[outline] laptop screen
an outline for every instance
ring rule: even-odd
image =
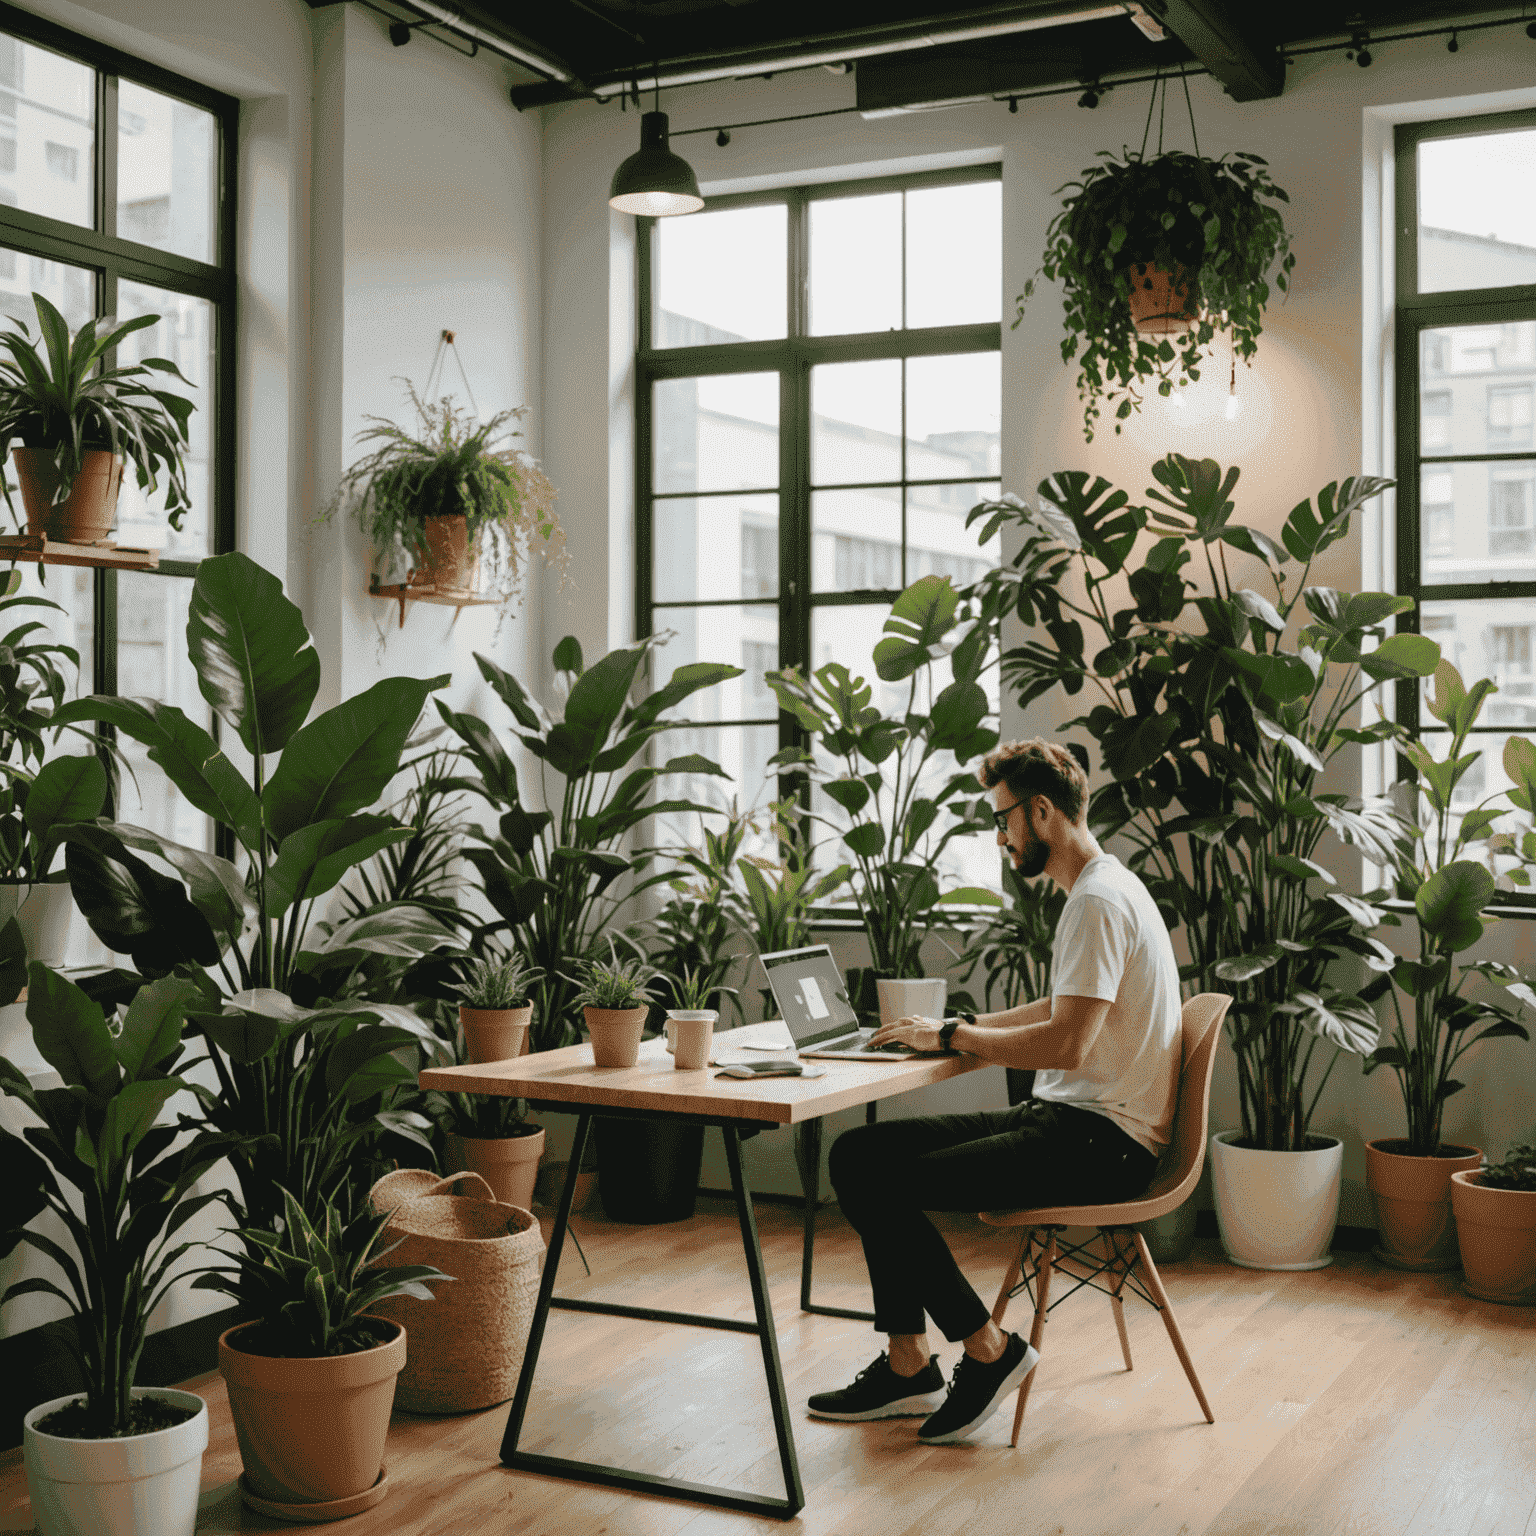
[[[823,945],[766,954],[760,957],[776,1002],[796,1046],[804,1047],[857,1030],[858,1021],[829,948]]]

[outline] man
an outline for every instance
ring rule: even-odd
[[[1036,1073],[1033,1098],[1009,1110],[897,1120],[861,1127],[839,1136],[830,1153],[830,1174],[843,1212],[860,1235],[873,1289],[877,1331],[889,1336],[888,1348],[845,1389],[812,1395],[807,1408],[814,1417],[853,1421],[928,1414],[917,1435],[925,1445],[962,1441],[985,1423],[1033,1369],[1039,1356],[1018,1334],[1000,1331],[925,1213],[1125,1201],[1146,1189],[1171,1133],[1182,1056],[1178,970],[1165,925],[1142,881],[1099,847],[1087,825],[1087,779],[1073,755],[1040,739],[1002,746],[986,758],[977,777],[992,794],[998,841],[1022,876],[1047,875],[1069,894],[1054,938],[1051,996],[1004,1012],[941,1021],[909,1017],[878,1031],[873,1044],[901,1041],[923,1051],[947,1048]],[[950,1342],[964,1343],[947,1395],[925,1332],[925,1312]]]

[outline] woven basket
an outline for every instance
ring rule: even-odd
[[[475,1185],[492,1194],[482,1177],[467,1172],[440,1179],[428,1170],[404,1169],[384,1176],[369,1193],[374,1210],[391,1213],[383,1244],[398,1243],[382,1262],[388,1265],[432,1264],[455,1279],[437,1285],[432,1302],[394,1296],[369,1310],[406,1327],[409,1353],[396,1387],[395,1406],[412,1412],[434,1414],[468,1413],[506,1401],[513,1396],[536,1303],[544,1245],[539,1224],[529,1211],[476,1196],[455,1196],[444,1192],[456,1182]]]

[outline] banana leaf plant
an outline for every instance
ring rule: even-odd
[[[1391,482],[1363,476],[1333,483],[1293,508],[1276,537],[1233,521],[1239,470],[1171,454],[1154,465],[1146,504],[1082,472],[1061,472],[1040,483],[1038,510],[1014,498],[979,505],[970,515],[984,540],[1009,523],[1024,535],[1019,555],[968,594],[987,622],[1016,615],[1037,634],[1002,654],[1003,676],[1023,706],[1058,687],[1071,696],[1089,689],[1093,707],[1070,723],[1095,739],[1106,780],[1093,794],[1089,819],[1099,837],[1120,836],[1170,925],[1185,928],[1190,958],[1183,975],[1197,989],[1232,990],[1231,1039],[1237,1058],[1244,1144],[1268,1150],[1304,1150],[1317,1100],[1342,1050],[1361,1056],[1375,1047],[1379,1031],[1369,998],[1336,984],[1329,968],[1348,953],[1382,974],[1394,963],[1390,950],[1369,934],[1378,910],[1341,890],[1320,855],[1328,837],[1385,863],[1398,825],[1390,802],[1321,791],[1320,779],[1341,750],[1400,737],[1393,721],[1354,723],[1379,683],[1433,673],[1440,651],[1424,637],[1385,631],[1412,600],[1385,593],[1349,594],[1307,583],[1315,557],[1347,534],[1352,514]],[[1273,596],[1237,584],[1229,570],[1228,551],[1262,562]],[[1318,1048],[1333,1048],[1320,1075],[1311,1071]]]
[[[20,1137],[0,1127],[7,1176],[0,1185],[0,1258],[25,1242],[53,1263],[64,1283],[38,1275],[12,1283],[0,1301],[41,1293],[63,1300],[76,1325],[62,1340],[80,1366],[85,1405],[71,1431],[91,1436],[134,1432],[131,1393],[151,1314],[174,1284],[176,1264],[194,1244],[171,1242],[192,1215],[219,1195],[195,1192],[196,1182],[222,1158],[222,1147],[203,1139],[179,1146],[179,1127],[162,1123],[170,1099],[190,1086],[182,1077],[186,1010],[199,998],[199,988],[186,978],[162,978],[138,990],[119,1023],[110,1024],[100,1005],[67,979],[34,962],[29,971],[27,1015],[39,1053],[62,1077],[62,1088],[36,1089],[22,1069],[0,1058],[0,1091],[15,1099],[37,1120]],[[74,1252],[31,1224],[46,1213],[68,1233]]]
[[[741,674],[739,666],[705,662],[679,666],[668,681],[632,703],[629,698],[659,637],[613,651],[587,667],[577,640],[567,636],[553,650],[554,667],[568,689],[563,710],[552,712],[489,658],[475,654],[480,671],[513,716],[512,736],[539,761],[540,793],[536,808],[524,803],[515,766],[503,743],[483,720],[438,703],[439,714],[459,739],[476,775],[465,782],[499,813],[497,832],[464,849],[464,856],[476,868],[486,898],[543,978],[534,989],[530,1047],[544,1051],[576,1039],[575,986],[564,973],[597,954],[598,939],[620,903],[671,876],[651,869],[652,851],[630,847],[628,836],[649,817],[671,812],[713,813],[717,808],[680,798],[652,799],[658,782],[674,774],[728,776],[717,764],[695,753],[647,764],[636,760],[661,746],[666,732],[692,723],[669,713],[693,694]]]
[[[992,830],[991,810],[967,764],[995,747],[999,734],[987,724],[991,703],[979,680],[989,660],[987,631],[961,610],[959,595],[947,577],[924,576],[907,588],[895,602],[871,657],[879,679],[909,684],[901,715],[888,716],[872,703],[873,687],[840,663],[825,664],[808,678],[793,667],[767,674],[778,701],[812,740],[809,747],[789,746],[771,759],[786,771],[804,776],[838,808],[836,816],[813,810],[812,818],[833,830],[852,857],[852,897],[869,943],[871,963],[852,1002],[865,1016],[873,1010],[874,979],[922,976],[920,948],[947,905],[1002,905],[997,892],[981,887],[941,888],[943,854],[954,838]],[[936,664],[948,656],[952,680],[940,687]]]
[[[1488,919],[1482,916],[1497,887],[1491,864],[1499,853],[1520,862],[1506,873],[1516,885],[1530,883],[1526,865],[1536,864],[1536,834],[1528,826],[1518,835],[1497,829],[1511,805],[1529,814],[1536,799],[1536,745],[1521,737],[1508,737],[1503,754],[1504,768],[1515,787],[1465,809],[1456,803],[1456,789],[1483,754],[1465,749],[1488,696],[1498,690],[1492,679],[1479,679],[1468,690],[1455,666],[1443,659],[1435,670],[1435,690],[1426,707],[1446,729],[1444,756],[1436,757],[1423,738],[1403,743],[1402,753],[1417,771],[1417,780],[1399,783],[1403,828],[1394,843],[1391,870],[1397,895],[1413,902],[1419,937],[1417,957],[1398,957],[1389,972],[1394,1026],[1390,1043],[1381,1044],[1365,1059],[1364,1072],[1390,1066],[1402,1092],[1407,1124],[1406,1155],[1431,1158],[1439,1152],[1446,1101],[1466,1085],[1450,1076],[1458,1061],[1473,1046],[1490,1038],[1530,1038],[1519,1017],[1524,1007],[1536,1007],[1536,993],[1512,966],[1492,960],[1458,964],[1455,958],[1479,942]],[[1413,1000],[1412,1025],[1405,1022],[1399,992]],[[1469,995],[1466,988],[1480,978],[1481,994]],[[1396,924],[1396,917],[1383,909],[1380,921]]]

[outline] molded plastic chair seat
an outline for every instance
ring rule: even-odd
[[[979,1219],[994,1226],[1025,1229],[991,1316],[1000,1327],[1010,1298],[1019,1288],[1035,1290],[1035,1311],[1030,1343],[1039,1351],[1050,1307],[1048,1300],[1051,1276],[1056,1269],[1079,1281],[1104,1291],[1097,1278],[1108,1275],[1113,1283],[1110,1295],[1127,1371],[1133,1368],[1123,1314],[1122,1290],[1128,1285],[1160,1311],[1171,1341],[1208,1422],[1215,1420],[1193,1367],[1145,1239],[1133,1226],[1175,1210],[1193,1192],[1202,1170],[1208,1131],[1210,1086],[1221,1025],[1232,999],[1218,994],[1201,994],[1184,1004],[1181,1015],[1182,1057],[1177,1105],[1172,1134],[1158,1173],[1144,1193],[1126,1202],[982,1212]],[[1096,1227],[1089,1241],[1058,1251],[1056,1234],[1064,1227]],[[1010,1445],[1016,1445],[1035,1371],[1020,1386]],[[1095,1241],[1103,1245],[1103,1254],[1083,1257]],[[1138,1268],[1147,1282],[1143,1290],[1137,1277]]]

